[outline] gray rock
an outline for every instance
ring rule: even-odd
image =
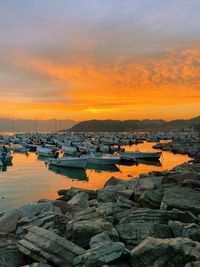
[[[107,202],[116,202],[119,196],[122,196],[128,199],[130,199],[134,192],[134,189],[127,189],[125,185],[116,185],[114,186],[107,186],[103,188],[98,190],[98,201]]]
[[[39,262],[46,263],[50,262],[61,267],[69,266],[69,267],[73,266],[73,262],[76,256],[83,254],[85,251],[84,249],[74,244],[66,239],[59,236],[52,232],[42,228],[38,227],[30,227],[27,234],[25,235],[23,239],[18,242],[18,246],[21,252],[33,259]]]
[[[97,192],[93,190],[84,189],[72,187],[69,189],[65,189],[67,190],[63,189],[58,191],[58,195],[62,196],[59,199],[61,200],[68,201],[73,198],[76,194],[83,192],[87,193],[89,197],[89,200],[94,199],[98,198],[97,197]]]
[[[200,192],[192,189],[191,188],[175,187],[170,187],[172,188],[165,189],[164,195],[161,206],[164,209],[169,209],[176,208],[180,210],[186,210],[190,211],[195,214],[199,214],[200,212]]]
[[[53,267],[49,265],[50,264],[35,262],[37,263],[33,263],[30,265],[22,266],[25,267]]]
[[[111,262],[116,259],[120,258],[125,248],[124,244],[120,242],[105,242],[105,244],[103,243],[99,243],[99,245],[92,249],[88,250],[83,254],[75,258],[74,262],[74,266],[79,267],[92,267],[97,266],[95,267],[100,267],[105,264]]]
[[[18,223],[16,234],[22,238],[26,233],[28,228],[31,226],[36,226],[41,227],[48,230],[52,231],[59,235],[63,236],[66,230],[66,220],[64,216],[65,215],[58,215],[51,212],[47,213],[45,213],[29,218],[26,217],[21,219]]]
[[[22,213],[17,209],[11,209],[4,213],[0,218],[0,232],[4,232],[8,233],[11,232],[15,232],[17,225],[18,221],[22,218]]]
[[[89,247],[89,243],[91,238],[96,235],[100,233],[105,232],[114,240],[118,240],[118,234],[116,230],[111,223],[104,219],[97,219],[95,220],[86,220],[74,222],[73,221],[67,225],[67,227],[66,236],[72,240],[73,242],[82,247],[87,248]]]
[[[22,266],[26,264],[25,256],[19,250],[16,244],[18,240],[15,236],[7,234],[0,234],[0,266],[5,267],[15,267]]]
[[[170,221],[169,224],[170,227],[174,237],[186,237],[192,239],[192,240],[200,242],[200,226],[194,223],[187,224],[176,221]]]
[[[120,219],[120,224],[123,223],[129,223],[136,222],[134,223],[152,222],[162,224],[168,224],[168,221],[172,220],[173,221],[181,221],[187,223],[192,223],[196,221],[196,216],[195,216],[191,213],[187,211],[181,211],[174,209],[170,211],[154,209],[140,208],[142,209],[139,209],[127,211],[127,214]]]
[[[191,262],[186,264],[185,267],[200,267],[200,261],[195,261],[197,262]]]
[[[200,188],[200,180],[198,181],[199,180],[189,179],[185,179],[182,183],[182,185],[187,187],[194,188]]]
[[[187,238],[182,238],[162,239],[148,238],[141,243],[131,251],[131,261],[133,267],[165,267],[167,266],[172,267],[176,266],[180,267],[184,267],[186,263],[199,260],[200,256],[200,243],[199,243]]]
[[[88,206],[88,202],[89,196],[87,193],[83,192],[79,193],[77,193],[73,198],[68,201],[68,204],[75,205],[80,207],[85,208]]]
[[[144,223],[126,223],[120,224],[116,226],[116,230],[118,231],[120,238],[126,245],[137,245],[141,242],[148,237],[163,238],[168,238],[172,237],[170,230],[170,228],[168,225],[155,223],[150,222],[146,222]]]
[[[139,203],[144,207],[146,207],[158,209],[160,208],[160,206],[162,199],[163,195],[161,191],[162,190],[154,190],[148,189],[150,190],[145,190],[143,194],[141,195]]]

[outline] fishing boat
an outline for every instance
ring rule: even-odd
[[[63,167],[76,168],[81,168],[85,169],[87,165],[88,160],[86,159],[88,158],[65,157],[60,158],[57,159],[51,158],[47,160],[49,161],[45,161],[51,165]]]
[[[53,156],[53,152],[51,148],[44,147],[40,147],[38,146],[36,150],[36,154],[37,152],[38,156],[47,157],[52,157]]]
[[[119,152],[119,156],[120,155],[122,159],[131,159],[135,160],[140,159],[152,159],[157,160],[161,157],[162,153],[163,152],[149,152],[133,151],[128,152],[124,151],[126,152]]]
[[[91,154],[89,155],[83,156],[83,157],[88,159],[88,163],[93,164],[112,165],[116,165],[115,164],[119,163],[120,159],[120,157],[116,155],[108,154]]]

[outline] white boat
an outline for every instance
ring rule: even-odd
[[[83,156],[83,157],[88,159],[88,163],[95,164],[110,165],[114,165],[118,163],[119,163],[120,159],[120,157],[116,155],[108,154],[104,154],[100,155],[96,154],[91,154],[89,155]]]
[[[72,157],[61,157],[63,158],[53,159],[55,158],[50,158],[47,162],[51,165],[63,167],[77,168],[81,168],[85,169],[88,161],[87,158],[80,158],[76,157],[78,158]]]
[[[38,155],[38,156],[47,157],[52,157],[53,155],[52,149],[44,147],[37,147],[36,152]]]
[[[13,146],[13,150],[14,152],[27,153],[28,152],[27,148],[22,145],[18,144],[14,144]]]
[[[119,152],[119,156],[120,155],[122,159],[134,159],[132,160],[139,159],[159,159],[161,157],[162,153],[163,152],[148,152],[132,151],[128,152],[124,151],[126,152]]]

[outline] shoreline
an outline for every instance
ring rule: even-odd
[[[194,160],[183,163],[170,170],[160,171],[154,171],[144,174],[140,174],[138,178],[132,178],[128,180],[121,180],[112,176],[103,187],[97,191],[77,188],[59,190],[58,194],[60,197],[56,200],[48,200],[44,199],[37,202],[24,205],[22,207],[10,209],[0,214],[0,261],[0,266],[47,266],[81,266],[90,267],[94,266],[133,267],[166,266],[167,260],[173,266],[187,267],[198,266],[191,262],[200,261],[200,156],[199,143],[190,141],[189,143],[180,143],[175,145],[177,153],[193,154]],[[162,149],[174,149],[175,142],[165,144]]]

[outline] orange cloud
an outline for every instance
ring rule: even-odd
[[[47,102],[35,103],[32,98],[28,98],[29,104],[25,104],[26,98],[21,97],[22,103],[20,105],[15,104],[13,110],[24,110],[31,111],[35,114],[48,110],[48,116],[60,116],[73,117],[77,119],[88,119],[92,117],[107,118],[117,117],[121,119],[136,118],[159,117],[169,118],[169,106],[174,107],[181,112],[183,117],[191,117],[190,110],[199,113],[200,109],[196,108],[200,102],[200,48],[198,44],[197,46],[185,49],[174,49],[167,52],[163,55],[152,57],[135,58],[128,60],[121,58],[112,63],[94,63],[94,60],[80,57],[79,60],[75,59],[75,62],[64,65],[27,55],[14,56],[14,63],[16,67],[27,71],[31,74],[43,76],[55,86],[55,91],[59,89],[58,99],[57,103],[49,102],[47,97]],[[188,105],[194,109],[185,110]],[[171,114],[170,118],[176,117],[176,114]]]

